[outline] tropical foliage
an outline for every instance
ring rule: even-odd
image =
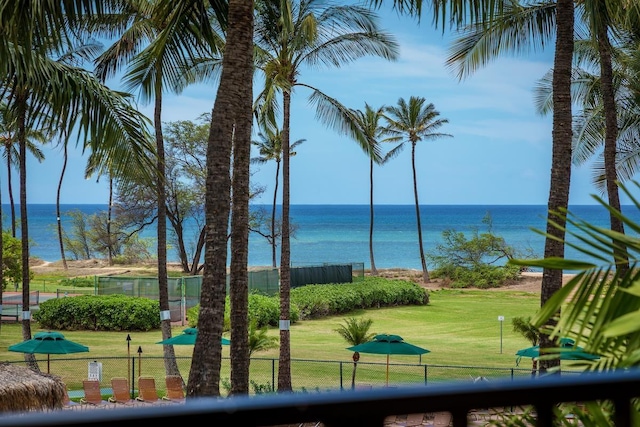
[[[595,226],[571,214],[570,209],[559,212],[573,228],[566,233],[578,239],[571,246],[585,256],[590,262],[565,259],[556,257],[536,260],[511,260],[512,264],[540,267],[556,271],[571,270],[577,274],[547,301],[531,322],[535,328],[544,328],[552,319],[554,327],[543,329],[551,338],[567,337],[572,339],[587,352],[601,356],[598,360],[580,362],[587,371],[604,372],[635,367],[640,364],[640,259],[640,239],[636,236],[640,231],[640,224],[635,223],[598,197],[594,196],[604,209],[617,217],[635,235],[629,236],[609,229]],[[614,242],[621,241],[629,250],[630,269],[618,269]],[[605,404],[592,415],[589,410],[580,412],[585,419],[585,423],[596,419],[596,415],[604,416],[610,422],[612,416],[611,405]],[[640,202],[625,184],[620,184],[621,190],[633,201],[635,209],[640,209]],[[640,404],[636,402],[636,411],[631,411],[634,417],[632,424],[639,422]],[[633,180],[632,185],[639,191],[640,184]]]
[[[353,346],[361,344],[372,340],[376,333],[369,332],[374,320],[367,318],[361,318],[351,317],[344,320],[335,331],[350,345]],[[357,365],[360,355],[356,350],[353,355],[352,388],[355,389],[355,382]]]
[[[428,253],[428,258],[435,266],[433,277],[442,277],[449,281],[452,287],[461,288],[473,286],[479,288],[500,287],[505,281],[517,279],[520,272],[520,267],[505,265],[506,261],[515,257],[531,257],[526,254],[520,254],[518,250],[507,243],[504,238],[494,233],[490,214],[486,214],[482,222],[488,229],[481,233],[476,227],[471,233],[471,237],[467,237],[464,232],[459,232],[454,229],[447,229],[442,232],[443,243],[437,243],[434,250]]]
[[[22,267],[21,262],[21,249],[20,240],[12,236],[10,232],[2,231],[2,281],[0,284],[2,287],[0,291],[6,289],[10,284],[12,285],[20,283]]]

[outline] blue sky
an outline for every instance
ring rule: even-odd
[[[533,86],[552,66],[553,50],[517,56],[505,55],[461,82],[445,65],[450,36],[432,27],[429,15],[419,25],[415,19],[403,17],[388,9],[379,10],[381,26],[395,35],[401,47],[400,57],[395,63],[373,58],[364,58],[338,69],[303,70],[299,81],[319,88],[351,108],[364,109],[365,102],[376,108],[382,105],[395,105],[400,97],[423,96],[450,122],[440,129],[454,137],[419,143],[415,150],[420,204],[547,204],[551,161],[551,116],[542,117],[536,113],[533,101]],[[369,204],[369,161],[355,142],[324,127],[315,120],[315,112],[307,105],[308,89],[297,87],[292,98],[291,140],[306,139],[291,162],[291,204]],[[408,145],[399,156],[374,171],[376,204],[413,204],[410,149]],[[71,153],[61,195],[62,203],[104,204],[108,202],[107,183],[82,178],[87,157],[76,151]],[[46,159],[42,164],[28,159],[28,203],[54,203],[62,161],[61,151],[54,149],[45,149]],[[215,87],[198,85],[177,96],[165,96],[163,121],[196,120],[200,114],[211,111],[215,94]],[[590,166],[573,167],[570,204],[591,204],[596,191],[592,184]],[[252,182],[266,187],[265,194],[254,203],[271,204],[276,165],[252,165]],[[7,203],[6,190],[6,173],[3,168],[2,177],[3,202]],[[152,105],[141,107],[149,117],[152,113]],[[18,179],[15,175],[14,180],[16,198]]]

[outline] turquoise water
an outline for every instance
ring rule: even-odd
[[[368,242],[369,236],[369,205],[291,205],[291,220],[297,230],[291,241],[291,261],[293,265],[356,262],[365,264],[365,268],[370,268]],[[544,246],[544,237],[531,229],[545,230],[546,206],[542,205],[425,205],[420,207],[425,252],[432,251],[438,243],[443,243],[442,231],[450,229],[470,234],[475,228],[481,232],[487,229],[481,222],[487,213],[491,215],[494,233],[503,237],[509,245],[522,249],[530,248],[541,258]],[[417,236],[415,207],[411,205],[375,205],[374,238],[374,253],[377,268],[421,268]],[[47,261],[55,261],[61,259],[57,239],[55,205],[33,204],[28,207],[31,254]],[[250,234],[249,265],[254,266],[271,265],[271,250],[266,240],[257,234]],[[577,216],[593,224],[608,227],[608,215],[604,208],[598,205],[580,205],[569,209]],[[79,210],[87,214],[92,214],[100,210],[106,210],[107,205],[67,205],[61,206],[63,227],[70,231],[70,219],[67,213],[72,210]],[[625,214],[640,223],[640,213],[635,207],[629,206],[622,209]],[[186,240],[192,243],[196,238],[196,229],[188,226]],[[8,228],[9,207],[3,204],[4,228]],[[566,258],[580,259],[580,255],[573,249],[567,248]],[[153,238],[156,232],[154,227],[144,231],[143,236]],[[168,257],[170,261],[177,261],[176,252],[169,250]],[[252,208],[263,208],[270,212],[270,206],[260,205]]]

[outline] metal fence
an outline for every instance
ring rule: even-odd
[[[165,381],[166,373],[163,357],[145,356],[143,352],[127,357],[74,358],[55,357],[49,360],[50,373],[60,377],[67,386],[71,399],[83,397],[82,384],[83,379],[99,379],[104,396],[111,396],[111,377],[126,377],[133,386],[132,396],[136,395],[135,386],[137,377],[143,376],[155,378],[159,394],[166,392]],[[416,385],[433,385],[456,380],[471,382],[480,377],[490,380],[522,378],[531,376],[531,369],[483,367],[479,366],[459,366],[389,363],[389,384]],[[292,386],[296,392],[318,392],[351,389],[352,385],[353,361],[291,359]],[[250,366],[251,395],[274,391],[277,387],[278,359],[270,358],[252,358]],[[356,387],[386,388],[387,363],[358,362],[356,370]],[[221,371],[221,394],[226,395],[230,381],[230,359],[223,356]],[[191,363],[191,357],[175,357],[182,378],[187,381]],[[47,359],[38,359],[39,367],[46,371]],[[20,364],[25,362],[11,362]]]

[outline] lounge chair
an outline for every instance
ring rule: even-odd
[[[169,404],[172,402],[167,400],[163,400],[159,395],[156,388],[155,379],[152,377],[138,377],[138,391],[139,393],[136,399],[138,401],[156,405],[159,404]]]
[[[181,376],[177,375],[167,375],[165,379],[167,390],[167,392],[163,399],[175,402],[184,402],[185,398],[185,394],[182,386],[183,382]]]
[[[75,407],[79,405],[79,403],[71,400],[68,393],[68,389],[66,385],[66,383],[64,386],[65,392],[63,404],[63,409],[71,408]]]
[[[109,402],[126,405],[133,405],[137,403],[136,399],[131,398],[129,385],[127,378],[121,377],[115,377],[111,379],[113,394],[108,400]]]
[[[81,400],[81,404],[87,404],[97,406],[107,406],[111,403],[102,399],[100,384],[100,382],[96,380],[83,380],[83,386],[84,396]]]
[[[446,427],[450,425],[452,421],[452,414],[449,412],[436,412],[434,416],[434,420],[433,425],[435,427]]]

